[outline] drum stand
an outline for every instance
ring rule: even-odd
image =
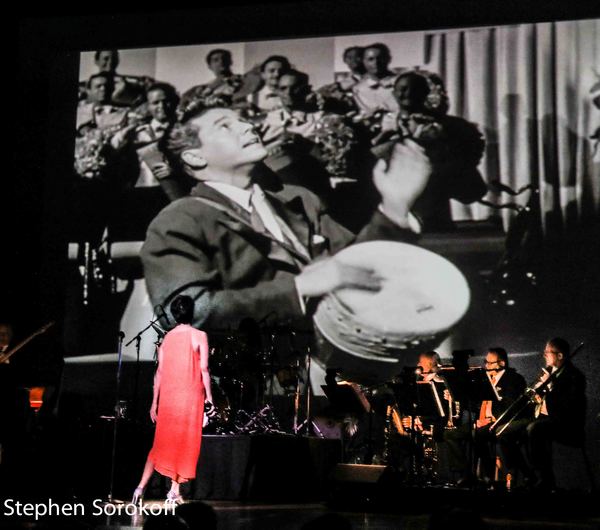
[[[306,358],[306,382],[305,386],[306,398],[306,416],[303,422],[299,426],[298,424],[300,403],[300,375],[298,369],[295,398],[294,417],[293,432],[297,435],[301,435],[303,430],[306,429],[305,433],[306,436],[317,435],[323,439],[324,435],[312,420],[311,413],[311,393],[312,389],[310,376],[311,374],[311,351],[309,346]],[[299,360],[298,362],[298,367],[299,369]]]

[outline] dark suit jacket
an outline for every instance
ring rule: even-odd
[[[496,390],[501,399],[492,401],[492,415],[497,418],[517,399],[522,395],[526,387],[526,383],[524,378],[512,368],[507,368],[496,386]],[[473,396],[475,409],[473,412],[478,415],[481,409],[482,397],[489,395],[491,385],[485,372],[480,372],[477,376],[471,389],[471,395]],[[528,409],[528,414],[532,411]]]
[[[586,399],[585,390],[586,384],[585,377],[581,371],[574,366],[571,362],[567,361],[560,375],[554,382],[551,390],[546,397],[546,404],[549,418],[563,434],[558,438],[567,443],[577,443],[582,441],[584,432],[586,408]]]
[[[503,375],[496,385],[496,390],[502,399],[499,401],[492,402],[492,413],[495,418],[497,418],[517,399],[522,395],[526,387],[526,382],[524,378],[512,368],[507,368]]]
[[[293,249],[279,243],[267,232],[258,233],[252,225],[248,213],[223,195],[200,182],[192,191],[191,196],[177,200],[165,208],[150,224],[141,254],[149,294],[153,304],[161,304],[166,308],[175,296],[184,293],[196,299],[194,325],[219,329],[238,324],[243,317],[251,317],[258,321],[270,314],[279,322],[302,320],[303,315],[294,280],[304,260]],[[314,259],[321,255],[335,253],[352,242],[380,239],[407,241],[416,239],[414,233],[398,228],[380,212],[376,212],[367,226],[356,236],[331,219],[316,196],[304,188],[285,185],[280,185],[265,189],[273,208],[290,227]]]

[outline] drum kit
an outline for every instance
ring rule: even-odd
[[[373,241],[351,245],[335,255],[344,264],[370,268],[382,279],[382,289],[376,293],[354,289],[343,289],[327,295],[320,301],[313,318],[318,349],[312,355],[319,365],[339,367],[343,379],[366,385],[388,381],[406,365],[414,365],[418,354],[435,348],[442,342],[467,311],[470,301],[470,289],[462,273],[451,263],[440,255],[410,244],[385,241]],[[305,352],[312,340],[304,340],[304,333],[292,328],[259,326],[255,320],[245,319],[246,323],[237,332],[211,333],[210,369],[214,380],[213,389],[219,420],[213,423],[217,432],[271,432],[281,430],[271,407],[273,388],[278,387],[279,393],[290,394],[299,392],[302,374],[299,350]]]
[[[290,350],[296,331],[280,327],[259,327],[256,322],[249,324],[247,318],[239,330],[221,333],[215,332],[211,333],[211,345],[209,361],[211,375],[213,400],[217,413],[206,426],[206,432],[218,434],[236,434],[283,433],[272,405],[274,393],[290,397],[300,392],[300,385],[304,380],[297,361],[294,365],[289,355],[281,353],[281,349]]]

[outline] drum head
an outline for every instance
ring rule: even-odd
[[[315,324],[322,337],[334,347],[353,356],[385,363],[396,364],[409,352],[422,351],[434,348],[444,339],[448,332],[466,314],[470,301],[470,291],[465,277],[454,265],[440,255],[413,245],[386,241],[373,241],[350,246],[338,253],[335,257],[344,263],[372,269],[383,278],[382,289],[377,293],[354,289],[342,289],[323,298],[320,302],[314,317]]]

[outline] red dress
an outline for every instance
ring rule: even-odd
[[[158,472],[178,482],[183,482],[195,478],[198,458],[200,453],[204,408],[205,391],[202,380],[201,365],[201,354],[208,355],[206,334],[188,325],[177,326],[166,335],[159,351],[159,396],[155,435],[153,446],[149,454],[149,458]],[[206,344],[201,352],[200,344]]]

